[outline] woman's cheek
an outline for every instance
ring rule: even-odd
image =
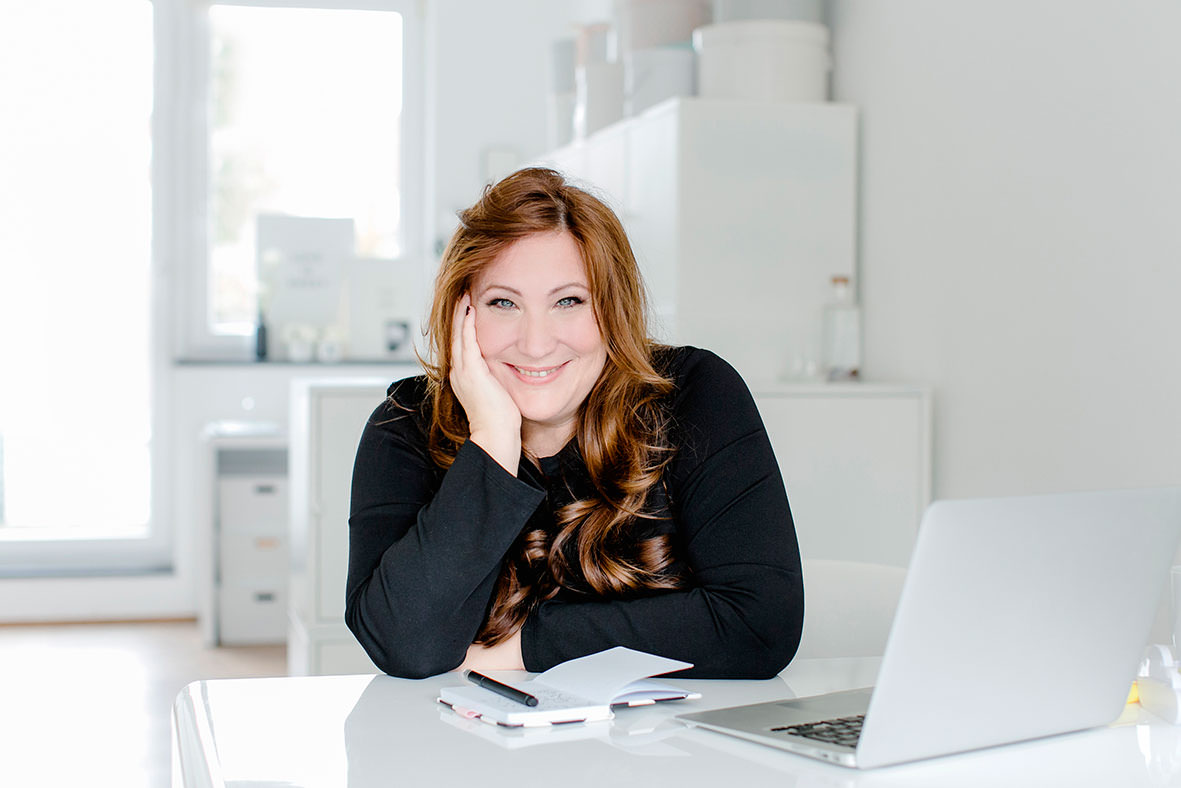
[[[482,355],[489,360],[502,354],[507,348],[511,347],[514,341],[514,322],[509,316],[490,314],[481,315],[477,314],[476,331],[477,341],[480,346]]]

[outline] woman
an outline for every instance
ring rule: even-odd
[[[802,623],[803,597],[798,549],[783,482],[751,395],[734,369],[707,350],[658,346],[647,336],[644,288],[624,231],[609,207],[548,169],[525,169],[489,188],[462,220],[442,259],[429,320],[427,375],[396,382],[363,431],[353,475],[346,622],[378,667],[394,676],[423,677],[458,668],[538,670],[618,644],[695,663],[683,676],[762,679],[777,674],[796,652]]]

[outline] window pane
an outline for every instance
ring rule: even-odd
[[[0,213],[6,219],[0,237],[0,450],[3,466],[0,535],[80,528],[79,537],[146,532],[150,506],[150,313],[151,135],[153,52],[152,5],[146,0],[21,0],[0,6]]]
[[[210,35],[210,329],[218,334],[250,333],[257,316],[255,221],[259,213],[354,219],[359,256],[395,257],[400,252],[399,190],[402,18],[392,12],[213,5],[209,11]]]

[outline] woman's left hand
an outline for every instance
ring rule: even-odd
[[[523,658],[521,648],[521,633],[519,629],[507,639],[491,647],[473,644],[468,648],[466,658],[457,670],[471,669],[481,673],[492,670],[524,670]]]

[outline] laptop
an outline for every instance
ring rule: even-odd
[[[1181,489],[1170,488],[934,502],[924,515],[874,688],[678,715],[685,723],[846,766],[866,769],[1107,725],[1121,713],[1144,650],[1181,532]]]

